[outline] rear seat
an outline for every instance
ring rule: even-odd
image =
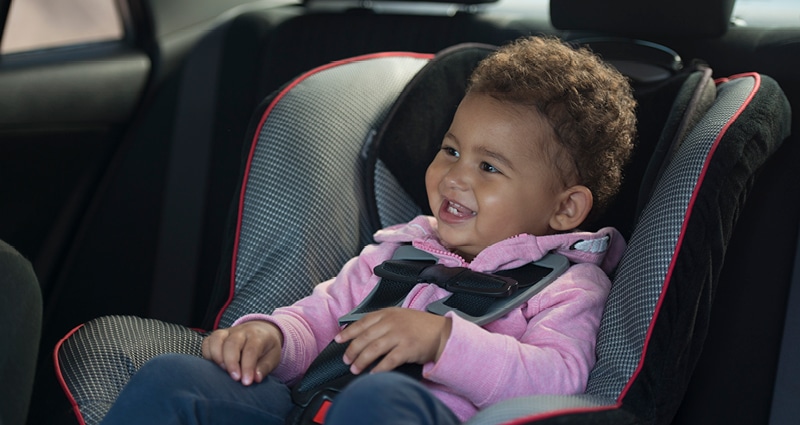
[[[331,61],[374,51],[400,50],[432,53],[459,42],[472,41],[500,44],[528,33],[579,35],[525,22],[502,21],[467,15],[420,18],[397,15],[375,16],[363,11],[345,15],[307,12],[301,6],[249,11],[221,25],[222,39],[214,102],[213,134],[201,222],[200,246],[192,273],[196,278],[191,304],[178,322],[208,327],[205,308],[212,294],[223,236],[222,231],[237,182],[244,136],[252,110],[258,101],[300,72]],[[709,337],[685,405],[678,418],[686,420],[705,414],[727,414],[729,422],[760,417],[767,406],[757,405],[746,395],[771,393],[784,312],[779,308],[788,293],[796,246],[800,199],[780,197],[772,189],[780,186],[785,193],[800,193],[800,182],[791,172],[800,157],[800,148],[794,135],[773,158],[755,184],[752,196],[758,199],[745,208],[730,247],[715,302]],[[175,321],[163,307],[175,302],[167,291],[150,296],[150,285],[159,268],[154,252],[159,249],[163,199],[175,126],[174,105],[181,103],[178,73],[150,100],[147,115],[140,118],[115,163],[114,171],[106,177],[107,196],[98,199],[82,230],[84,237],[55,284],[64,288],[57,304],[46,311],[45,323],[61,324],[44,329],[43,346],[50,347],[74,325],[105,314],[133,314]],[[85,299],[102,301],[85,309],[72,308]],[[727,393],[718,393],[720,379],[731,379]],[[729,372],[744,365],[759,372],[745,374]],[[730,399],[748,398],[731,409]],[[394,29],[377,38],[374,29]],[[117,222],[117,217],[126,217],[135,222]],[[97,261],[98,252],[104,252],[102,263]],[[751,344],[759,344],[763,349],[753,350]],[[754,302],[762,308],[752,312]],[[185,245],[178,239],[176,249]],[[712,386],[717,393],[707,394]]]

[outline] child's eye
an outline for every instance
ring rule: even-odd
[[[457,158],[460,156],[459,152],[455,149],[451,147],[447,146],[443,146],[442,149],[447,155],[453,156]]]
[[[481,170],[491,173],[499,173],[499,170],[497,169],[492,165],[488,163],[484,162],[482,162],[480,166]]]

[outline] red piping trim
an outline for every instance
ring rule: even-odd
[[[435,55],[429,54],[406,52],[382,52],[362,55],[329,63],[313,69],[299,76],[279,93],[274,98],[264,111],[257,127],[258,131],[254,134],[249,152],[239,200],[237,223],[233,252],[231,263],[232,264],[230,277],[229,296],[226,302],[220,310],[214,323],[213,329],[217,328],[224,312],[233,300],[235,289],[236,260],[238,256],[238,248],[240,240],[245,189],[247,184],[253,157],[262,126],[274,108],[289,91],[306,79],[325,70],[350,63],[371,59],[389,57],[407,57],[423,59],[431,59]]]
[[[503,425],[525,425],[532,421],[539,421],[553,418],[565,415],[566,414],[574,414],[591,413],[611,410],[619,408],[622,403],[617,403],[614,405],[580,408],[574,408],[551,411],[520,418],[504,423]]]
[[[58,381],[69,401],[72,407],[73,412],[80,425],[85,425],[85,421],[81,413],[78,405],[67,385],[63,377],[59,363],[58,354],[64,342],[85,325],[81,324],[73,329],[61,339],[57,343],[54,349],[53,354],[54,367]]]
[[[718,81],[727,82],[734,79],[750,77],[755,79],[755,83],[749,95],[734,114],[722,128],[718,134],[707,155],[690,199],[680,232],[675,251],[674,251],[665,280],[666,282],[658,300],[653,317],[650,323],[640,358],[639,364],[618,398],[618,403],[620,406],[622,401],[643,367],[644,361],[655,324],[655,320],[658,316],[666,293],[669,287],[676,262],[676,260],[683,242],[688,222],[698,195],[699,189],[703,182],[709,166],[710,161],[714,154],[722,138],[726,135],[729,128],[738,118],[751,101],[760,87],[761,81],[760,74],[753,73],[735,75]]]

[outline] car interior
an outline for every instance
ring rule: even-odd
[[[6,297],[2,310],[11,341],[0,355],[2,424],[97,424],[119,388],[143,361],[160,351],[196,353],[204,332],[230,325],[238,316],[256,310],[265,312],[301,297],[362,249],[376,230],[426,212],[422,174],[449,123],[472,66],[492,48],[526,35],[548,35],[591,48],[630,78],[638,105],[639,140],[617,201],[599,222],[619,228],[631,246],[617,273],[598,342],[598,362],[584,396],[522,398],[483,412],[470,423],[792,423],[797,416],[800,298],[800,181],[794,171],[800,156],[795,109],[800,96],[800,9],[794,26],[755,25],[733,12],[740,0],[641,2],[632,0],[458,1],[258,0],[118,0],[126,33],[120,40],[2,55],[0,70],[0,272]],[[11,3],[1,2],[0,30]]]

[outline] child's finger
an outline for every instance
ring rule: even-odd
[[[268,351],[265,355],[260,358],[255,368],[255,382],[258,383],[262,382],[264,378],[276,368],[280,361],[280,348],[274,348]]]
[[[204,338],[201,345],[201,353],[202,357],[209,360],[213,360],[211,353],[211,349],[210,346],[212,338],[213,333]]]
[[[374,366],[370,372],[373,373],[388,371],[391,371],[404,364],[409,363],[409,357],[403,354],[399,347],[395,347],[395,348],[391,350]]]
[[[221,355],[223,368],[228,372],[232,379],[239,381],[242,377],[240,365],[241,357],[241,351],[244,344],[244,339],[241,332],[230,333],[222,345],[222,353]]]
[[[241,352],[240,364],[242,377],[241,381],[243,385],[249,385],[255,382],[260,382],[267,373],[271,372],[272,368],[280,361],[280,343],[269,338],[269,335],[257,334],[250,334]]]
[[[396,347],[396,343],[392,337],[384,332],[365,332],[351,342],[343,357],[346,364],[350,364],[352,373],[358,374],[364,371],[389,352]]]
[[[203,357],[214,362],[223,367],[222,344],[227,336],[228,330],[217,330],[205,338],[203,342],[202,349]]]
[[[375,324],[380,321],[381,311],[377,311],[364,316],[359,320],[347,326],[334,337],[334,340],[338,343],[343,343],[352,340],[360,335]]]
[[[252,384],[255,380],[257,362],[264,352],[264,345],[259,341],[248,339],[245,344],[241,352],[240,366],[241,370],[241,383],[246,386]]]

